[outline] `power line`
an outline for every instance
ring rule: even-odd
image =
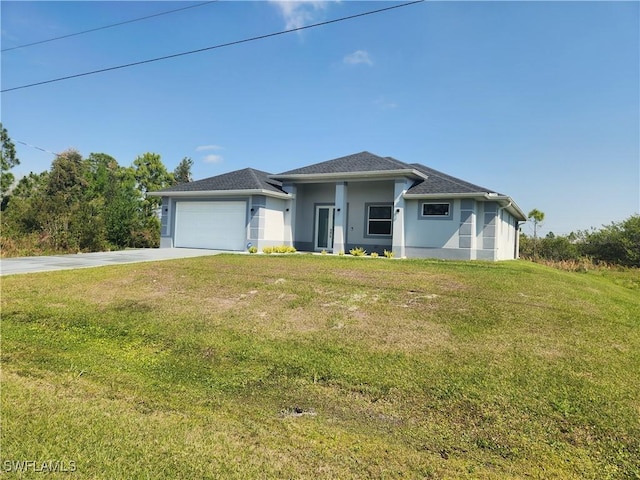
[[[19,140],[15,140],[15,142],[29,147],[35,149],[39,150],[43,152],[48,153],[57,157],[61,155],[59,154],[45,149]]]
[[[365,12],[309,25],[244,39],[194,50],[121,65],[67,76],[20,86],[1,90],[0,93],[4,93],[12,91],[66,80],[130,67],[193,54],[216,49],[232,46],[273,37],[289,33],[340,22],[370,15],[408,6],[415,4],[424,2],[426,0],[415,0],[409,2],[380,9]]]
[[[80,35],[101,30],[123,25],[135,22],[169,14],[206,5],[216,2],[220,0],[214,0],[176,9],[162,12],[121,22],[82,31],[61,36],[12,47],[0,50],[2,52],[23,48],[45,43],[51,42],[62,39]]]

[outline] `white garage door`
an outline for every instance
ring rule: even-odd
[[[174,243],[175,247],[216,249],[227,250],[244,250],[246,239],[246,202],[232,201],[205,202],[197,201],[191,202],[183,201],[176,204],[175,239]]]

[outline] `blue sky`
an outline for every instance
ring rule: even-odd
[[[198,179],[249,166],[275,173],[365,150],[411,163],[417,162],[512,196],[525,213],[536,207],[547,215],[541,233],[563,234],[622,220],[640,211],[640,2],[426,2],[329,25],[153,63],[2,93],[1,118],[15,144],[22,164],[14,170],[17,175],[48,170],[54,156],[18,142],[57,152],[74,147],[86,156],[93,152],[107,153],[126,166],[144,152],[158,153],[171,171],[184,156],[194,159],[193,175]],[[14,87],[226,43],[391,6],[399,3],[354,1],[330,2],[221,1],[162,16],[2,53],[2,90]],[[193,5],[200,2],[59,2],[1,1],[2,49]]]

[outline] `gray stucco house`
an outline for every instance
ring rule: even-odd
[[[380,157],[367,151],[275,174],[248,168],[148,193],[162,198],[161,248],[182,247],[243,251],[251,244],[261,251],[264,246],[292,245],[300,251],[348,252],[353,247],[364,247],[368,252],[392,250],[396,257],[420,257],[452,259],[504,260],[518,258],[519,223],[527,217],[510,197],[451,176],[417,163],[408,164],[390,157]]]

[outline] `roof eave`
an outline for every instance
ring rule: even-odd
[[[210,190],[188,191],[159,191],[147,192],[147,196],[162,197],[176,197],[180,198],[209,197],[222,197],[256,195],[262,195],[276,198],[287,199],[293,198],[290,194],[283,192],[275,192],[270,190],[260,189],[236,189],[234,190]]]
[[[455,198],[472,198],[482,200],[489,198],[495,198],[493,197],[488,197],[488,192],[468,192],[466,193],[405,193],[404,196],[405,199],[432,199]]]
[[[427,176],[415,169],[400,169],[396,170],[387,170],[369,171],[347,172],[315,173],[311,174],[282,174],[270,175],[269,178],[281,181],[292,181],[308,183],[316,183],[328,181],[351,180],[356,179],[365,180],[392,179],[400,177],[406,177],[416,179],[426,179]]]

